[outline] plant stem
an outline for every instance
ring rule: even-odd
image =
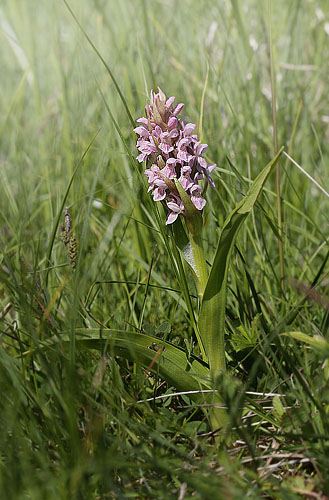
[[[208,279],[208,272],[203,250],[202,239],[202,233],[198,233],[200,234],[194,235],[190,234],[190,241],[192,249],[197,278],[196,283],[198,294],[200,301],[201,301],[205,290]]]
[[[278,151],[277,131],[276,108],[275,77],[273,55],[272,32],[271,24],[272,22],[271,18],[272,2],[269,0],[268,4],[269,20],[269,44],[270,66],[271,82],[272,104],[272,116],[273,130],[274,154],[276,155]],[[279,165],[277,162],[276,168],[276,188],[277,210],[278,239],[279,260],[280,266],[280,283],[282,296],[284,296],[284,263],[283,242],[282,219],[281,201],[280,192],[280,172]]]

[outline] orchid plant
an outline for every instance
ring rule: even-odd
[[[175,98],[166,96],[159,87],[158,93],[151,92],[150,100],[145,107],[145,116],[137,120],[139,125],[133,130],[138,135],[137,148],[140,153],[137,157],[138,162],[146,164],[144,173],[149,183],[148,191],[152,193],[154,202],[161,202],[167,210],[166,225],[177,225],[180,218],[185,220],[185,230],[180,221],[180,231],[172,234],[177,236],[175,242],[192,271],[199,295],[198,320],[195,326],[196,334],[203,359],[197,358],[188,361],[182,352],[170,343],[170,350],[175,349],[182,359],[179,372],[170,374],[171,382],[178,388],[182,388],[181,369],[185,366],[185,382],[187,374],[190,382],[183,389],[193,389],[197,383],[200,388],[211,387],[211,380],[225,370],[225,347],[224,343],[225,309],[227,289],[227,278],[231,253],[238,232],[257,199],[268,176],[277,162],[282,150],[276,156],[261,172],[252,184],[247,194],[227,218],[221,230],[216,251],[210,271],[208,271],[202,245],[203,220],[202,213],[206,203],[205,195],[209,185],[215,189],[215,184],[211,175],[217,165],[207,162],[204,156],[208,148],[207,144],[202,144],[195,133],[196,124],[186,123],[179,116],[184,104],[174,105]],[[161,374],[166,378],[165,365],[174,361],[174,356],[167,350],[164,342],[161,355],[156,363]],[[212,424],[221,426],[225,419],[223,412],[213,412],[211,418]],[[196,370],[190,370],[193,363]],[[180,237],[183,230],[184,238]],[[205,380],[205,366],[207,375]]]
[[[137,149],[141,152],[136,159],[140,162],[145,162],[148,167],[144,173],[148,179],[149,186],[148,191],[152,192],[153,200],[162,202],[167,210],[166,225],[174,224],[180,216],[185,219],[189,234],[189,243],[184,250],[193,271],[200,300],[203,294],[207,280],[207,271],[202,249],[202,212],[206,203],[205,194],[208,186],[216,187],[210,173],[216,168],[216,164],[208,164],[203,156],[209,145],[200,143],[197,136],[194,132],[196,125],[192,123],[184,124],[183,120],[177,117],[184,107],[183,102],[174,107],[175,97],[167,98],[160,88],[158,93],[151,92],[150,102],[146,105],[145,110],[146,117],[139,118],[137,122],[141,124],[133,130],[140,136],[137,142]],[[199,183],[203,181],[203,188]]]
[[[114,354],[141,364],[149,372],[154,371],[179,391],[188,391],[191,398],[206,405],[212,429],[224,427],[227,420],[225,410],[218,408],[221,398],[214,381],[226,370],[224,337],[227,288],[227,280],[232,250],[239,231],[262,191],[265,182],[282,153],[282,148],[278,153],[258,175],[252,183],[246,195],[228,215],[219,233],[217,246],[212,259],[208,256],[211,266],[207,265],[203,248],[203,214],[207,187],[216,188],[211,175],[217,165],[207,162],[204,156],[208,146],[200,142],[195,132],[195,124],[185,123],[179,116],[184,104],[174,105],[174,97],[169,98],[159,89],[158,93],[151,92],[150,99],[145,108],[145,116],[137,120],[138,125],[134,130],[137,135],[138,162],[145,165],[144,173],[148,183],[148,191],[152,194],[154,211],[161,233],[166,225],[172,229],[170,239],[173,244],[174,252],[167,251],[175,267],[185,276],[179,254],[183,257],[190,269],[194,278],[199,298],[197,310],[193,310],[186,279],[181,281],[183,294],[198,343],[200,354],[189,352],[165,339],[141,332],[102,328],[102,335],[98,329],[84,329],[74,331],[86,347],[104,349],[104,343]],[[166,211],[165,225],[154,206],[157,202],[162,203]],[[164,234],[164,243],[168,241]]]

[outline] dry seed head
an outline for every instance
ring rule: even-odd
[[[67,206],[64,211],[65,215],[65,227],[66,233],[69,233],[71,229],[71,219],[68,210]]]
[[[78,255],[78,251],[76,238],[75,233],[71,232],[72,226],[71,222],[71,218],[67,206],[64,210],[65,218],[65,224],[60,224],[60,237],[65,245],[68,245],[68,253],[71,265],[73,269],[75,268]]]
[[[76,238],[74,232],[71,237],[70,236],[68,251],[71,264],[71,265],[73,269],[75,268],[78,255],[78,251]]]
[[[67,232],[64,224],[61,224],[60,227],[60,238],[66,246],[69,242],[69,234]]]

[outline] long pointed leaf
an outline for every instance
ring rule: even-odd
[[[224,338],[225,314],[227,287],[227,278],[231,254],[236,237],[243,223],[247,217],[261,192],[264,184],[267,178],[281,155],[283,147],[275,157],[261,172],[254,181],[245,197],[230,214],[226,220],[221,231],[214,260],[205,290],[201,306],[198,323],[199,329],[208,357],[211,372],[214,374],[225,370],[225,361]]]
[[[171,385],[180,390],[192,390],[207,389],[211,388],[210,383],[206,382],[209,376],[209,369],[207,365],[198,358],[192,355],[188,357],[183,349],[169,342],[160,340],[160,338],[131,331],[91,329],[75,329],[76,336],[75,343],[81,347],[110,351],[115,355],[139,363],[146,368],[157,373]],[[64,334],[54,337],[44,342],[41,347],[43,349],[50,349],[59,343],[63,344],[71,341],[69,335]],[[26,355],[33,354],[31,349],[24,354]]]

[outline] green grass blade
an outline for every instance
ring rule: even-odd
[[[56,235],[59,226],[60,220],[63,214],[64,207],[69,193],[74,179],[86,156],[91,147],[99,133],[99,129],[92,138],[84,152],[81,157],[74,170],[62,200],[62,202],[55,221],[51,235],[49,244],[47,252],[47,263],[51,264],[50,263],[51,255]],[[46,284],[48,279],[49,268],[46,273],[45,279]]]
[[[209,361],[210,368],[213,373],[217,373],[225,370],[224,330],[225,320],[225,313],[227,289],[227,278],[231,254],[236,237],[244,221],[250,212],[263,188],[264,183],[279,159],[283,149],[281,149],[275,157],[261,172],[254,181],[245,197],[231,213],[224,223],[219,239],[214,260],[204,294],[201,306],[198,324],[204,346],[205,346]]]
[[[289,332],[280,334],[283,336],[291,337],[298,341],[303,342],[322,351],[325,355],[329,356],[329,344],[325,338],[319,335],[309,335],[305,333],[297,331],[291,331]]]
[[[133,118],[128,107],[126,100],[116,80],[113,73],[104,59],[90,38],[87,34],[78,20],[76,16],[66,0],[63,1],[72,16],[74,20],[79,27],[83,34],[94,51],[104,66],[106,70],[110,76],[123,104],[128,117],[131,123],[132,127],[134,127],[135,123]]]

